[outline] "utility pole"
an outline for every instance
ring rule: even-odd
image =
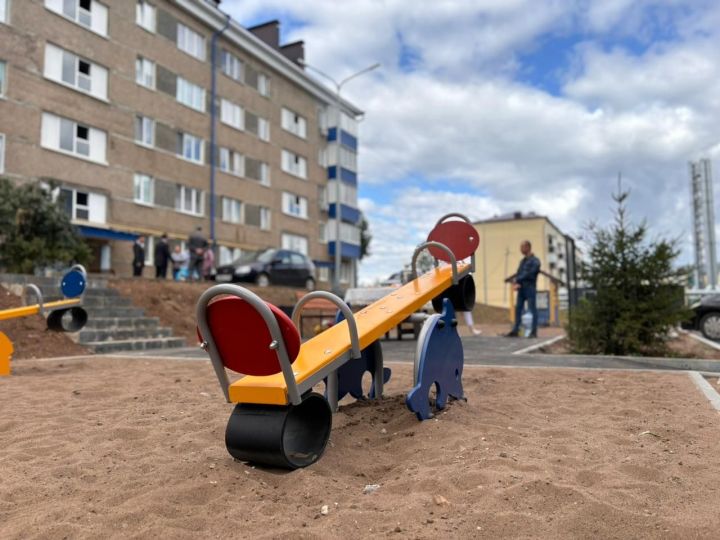
[[[715,229],[714,202],[711,163],[709,159],[702,159],[696,162],[689,162],[689,170],[691,190],[691,202],[693,213],[694,246],[696,287],[700,288],[708,287],[714,290],[717,286],[717,269]]]

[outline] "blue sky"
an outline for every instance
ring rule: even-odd
[[[378,61],[383,68],[349,83],[343,94],[367,112],[360,131],[360,199],[373,233],[372,255],[361,264],[361,281],[370,282],[400,269],[437,218],[445,212],[463,211],[476,220],[515,210],[543,213],[568,233],[578,235],[589,221],[607,222],[618,171],[632,191],[630,209],[635,219],[647,218],[653,233],[680,238],[684,262],[690,261],[690,219],[687,161],[701,157],[716,158],[720,152],[720,2],[708,0],[445,0],[409,2],[398,0],[224,0],[222,7],[247,26],[273,19],[281,20],[282,41],[305,40],[307,61],[339,79]]]

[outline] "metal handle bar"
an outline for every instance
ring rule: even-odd
[[[296,327],[300,330],[300,313],[303,307],[311,300],[317,298],[328,300],[338,307],[343,314],[347,322],[350,335],[352,356],[353,360],[361,357],[357,327],[354,316],[350,308],[344,301],[334,294],[324,291],[316,291],[307,294],[298,301],[293,310],[291,318]]]
[[[452,217],[456,217],[460,218],[472,226],[472,222],[463,214],[459,213],[448,213],[442,217],[437,221],[436,226],[447,220],[447,219]]]
[[[40,289],[37,285],[33,284],[26,284],[23,290],[23,301],[27,304],[26,293],[28,290],[32,291],[35,295],[37,299],[37,303],[39,307],[39,312],[44,318],[46,314],[44,306],[44,302],[43,295]]]
[[[452,283],[457,284],[459,280],[458,276],[457,263],[454,253],[445,245],[441,243],[433,241],[425,242],[419,245],[415,250],[413,254],[411,265],[412,274],[413,278],[417,278],[416,262],[419,255],[424,249],[431,247],[435,247],[443,250],[449,255],[452,267]],[[437,259],[435,259],[436,263],[437,266]]]

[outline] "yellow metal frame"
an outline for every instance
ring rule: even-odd
[[[16,308],[12,308],[0,311],[0,320],[6,320],[28,316],[40,313],[40,306],[36,304],[37,305],[24,306]],[[70,299],[61,300],[45,303],[43,305],[44,310],[49,311],[78,305],[82,302],[80,298],[76,298]]]
[[[4,333],[0,332],[0,376],[10,376],[10,361],[14,350],[12,342],[10,340]]]
[[[451,286],[453,282],[452,266],[442,266],[429,272],[398,289],[355,314],[361,350],[367,347],[439,294]],[[301,345],[299,354],[292,366],[296,382],[301,383],[328,366],[341,356],[349,351],[351,346],[347,321],[342,321]],[[284,405],[288,404],[287,386],[282,373],[268,376],[246,376],[232,383],[229,388],[229,400],[234,403],[246,403]],[[457,263],[457,273],[462,276],[471,266],[467,263]]]

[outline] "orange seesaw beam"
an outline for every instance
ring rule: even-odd
[[[40,313],[40,306],[36,303],[35,305],[25,306],[16,308],[12,308],[4,310],[0,310],[0,320],[6,320],[28,316]],[[80,304],[81,300],[79,299],[66,299],[45,303],[43,306],[46,311],[50,311],[67,307],[71,307]]]
[[[355,314],[361,350],[380,338],[421,307],[452,285],[452,270],[450,266],[443,266],[435,269],[399,288]],[[351,348],[349,332],[346,321],[342,321],[302,344],[299,354],[292,367],[297,383],[301,383],[334,362]],[[231,402],[280,405],[288,404],[287,387],[282,372],[268,376],[245,376],[229,385],[229,398]],[[470,266],[466,263],[458,263],[457,270],[460,275]]]

